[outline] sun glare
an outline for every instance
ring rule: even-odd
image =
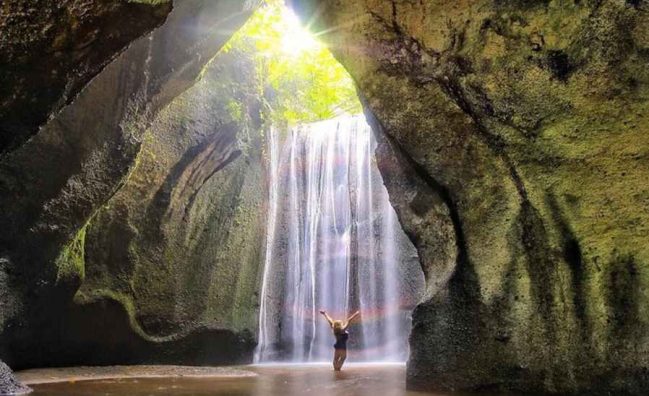
[[[287,8],[282,8],[282,25],[281,50],[288,55],[295,56],[299,55],[304,52],[315,50],[320,48],[320,44],[301,24],[298,18],[293,11]]]
[[[355,114],[361,112],[362,108],[352,79],[343,67],[334,57],[325,44],[317,40],[318,34],[312,34],[307,27],[303,26],[295,13],[284,4],[284,0],[266,0],[264,5],[255,12],[244,26],[239,29],[224,47],[223,52],[235,51],[253,63],[258,74],[261,91],[265,93],[267,117],[278,125],[304,123],[328,119],[343,113]]]

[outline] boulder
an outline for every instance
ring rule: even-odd
[[[15,395],[26,394],[31,392],[30,388],[22,384],[16,379],[11,370],[4,362],[0,361],[0,395]]]

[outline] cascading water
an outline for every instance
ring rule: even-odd
[[[336,319],[341,319],[358,308],[361,312],[361,320],[350,328],[350,359],[360,361],[404,361],[407,356],[407,338],[410,326],[409,314],[423,283],[414,248],[401,229],[391,206],[373,155],[375,145],[371,131],[363,116],[346,116],[292,128],[287,134],[272,129],[268,137],[269,198],[265,264],[261,297],[259,339],[255,361],[322,361],[331,359],[333,341],[330,328],[318,312],[322,308]]]

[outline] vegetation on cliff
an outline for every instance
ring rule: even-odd
[[[260,95],[264,97],[264,102],[270,122],[277,125],[311,122],[331,118],[342,113],[361,113],[361,106],[352,80],[347,72],[326,47],[301,26],[294,14],[279,0],[268,0],[231,39],[222,51],[237,50],[252,58],[256,66],[260,87]],[[235,103],[231,107],[236,110]]]

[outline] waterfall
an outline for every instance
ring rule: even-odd
[[[268,177],[268,216],[262,289],[260,298],[259,341],[255,356],[257,362],[280,361],[302,362],[330,360],[332,353],[333,338],[330,327],[317,311],[324,309],[335,319],[342,319],[357,309],[361,311],[361,320],[350,327],[349,359],[359,361],[404,361],[407,356],[407,339],[410,327],[410,309],[418,287],[405,287],[404,274],[420,270],[408,267],[416,264],[414,249],[401,229],[389,200],[374,158],[374,138],[363,116],[346,116],[296,127],[286,132],[272,129],[267,137]]]

